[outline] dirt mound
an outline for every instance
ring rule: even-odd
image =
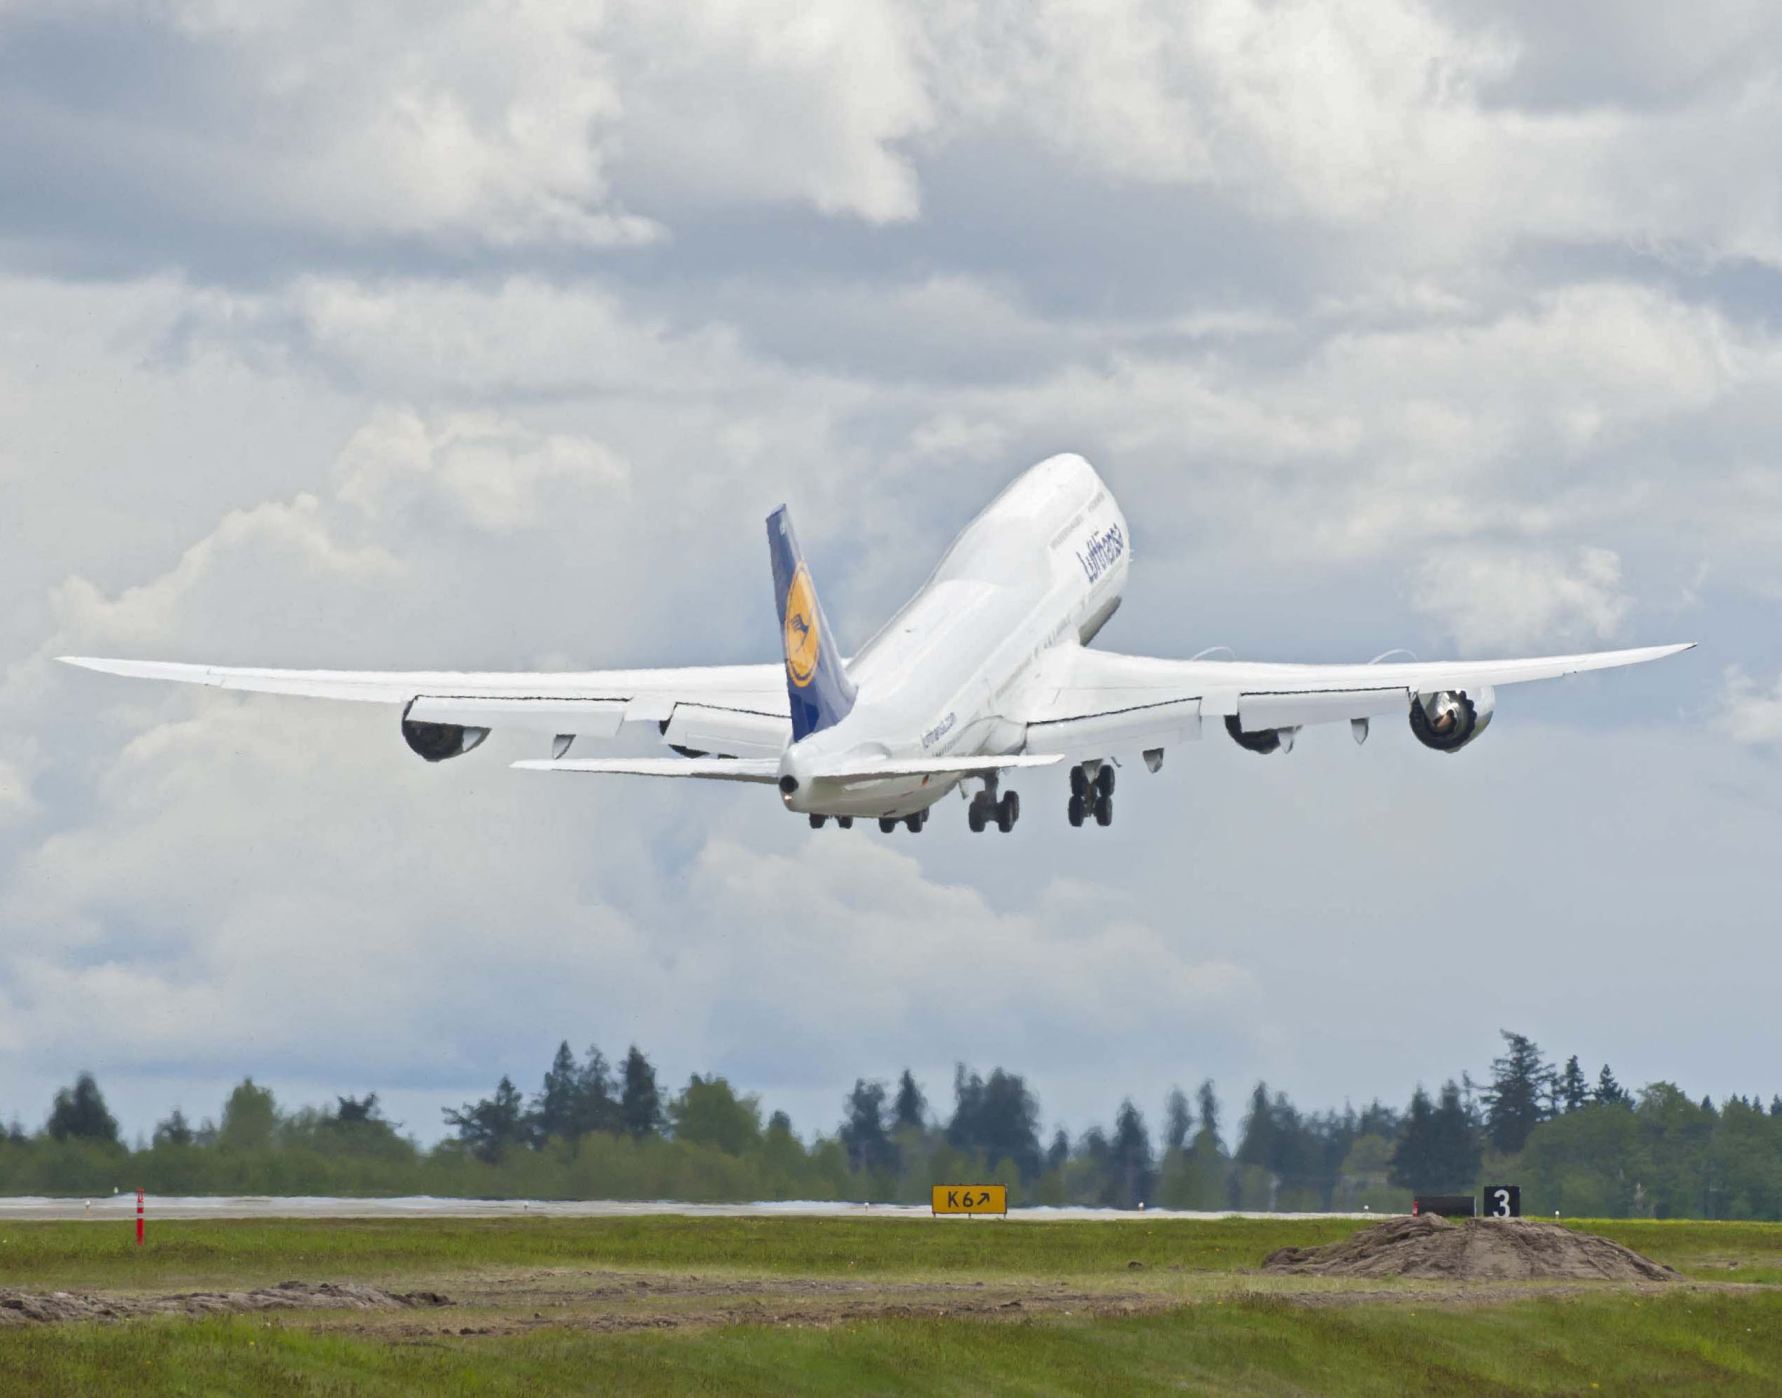
[[[1680,1280],[1679,1274],[1607,1239],[1535,1219],[1476,1219],[1455,1221],[1433,1215],[1398,1217],[1362,1230],[1343,1241],[1323,1247],[1278,1249],[1263,1261],[1263,1270],[1318,1275],[1377,1278],[1392,1277],[1439,1280],[1505,1280],[1544,1279],[1661,1282]]]
[[[116,1295],[60,1292],[34,1293],[0,1289],[0,1325],[122,1319],[153,1315],[179,1314],[196,1316],[290,1309],[344,1309],[365,1310],[447,1306],[451,1299],[434,1292],[393,1293],[365,1285],[289,1281],[275,1286],[240,1292],[197,1292],[160,1296]]]

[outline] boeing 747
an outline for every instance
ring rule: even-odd
[[[1687,644],[1535,658],[1477,661],[1284,664],[1198,657],[1182,660],[1115,654],[1091,646],[1120,603],[1133,557],[1129,525],[1106,485],[1083,457],[1066,454],[1043,461],[1009,484],[955,539],[926,583],[866,644],[850,654],[839,646],[784,506],[766,520],[783,662],[754,665],[545,674],[303,671],[70,657],[67,663],[119,675],[261,692],[398,705],[407,746],[430,763],[467,754],[499,726],[549,737],[551,757],[514,763],[521,769],[569,774],[701,779],[765,784],[814,827],[876,818],[882,831],[922,831],[934,806],[956,788],[966,795],[969,829],[1012,831],[1022,812],[1011,774],[1058,766],[1069,776],[1059,798],[1072,826],[1112,823],[1117,763],[1134,755],[1157,772],[1168,749],[1199,738],[1209,720],[1253,754],[1287,753],[1303,726],[1346,721],[1360,743],[1376,717],[1405,717],[1417,742],[1452,755],[1476,740],[1493,718],[1496,687],[1657,660],[1689,648]],[[652,725],[675,757],[569,756],[572,745],[614,739],[626,725]]]

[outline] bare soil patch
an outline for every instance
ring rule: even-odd
[[[1454,1221],[1432,1215],[1396,1218],[1361,1230],[1348,1239],[1322,1247],[1278,1249],[1262,1262],[1265,1271],[1337,1277],[1398,1278],[1450,1281],[1556,1280],[1640,1283],[1681,1281],[1680,1274],[1608,1239],[1536,1219],[1477,1219]]]
[[[368,1310],[430,1308],[452,1305],[451,1299],[433,1291],[395,1293],[369,1286],[350,1283],[308,1283],[293,1281],[247,1291],[184,1293],[154,1296],[59,1292],[35,1293],[0,1288],[0,1325],[126,1319],[156,1315],[207,1316],[297,1309]]]

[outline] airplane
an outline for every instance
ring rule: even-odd
[[[1169,748],[1198,739],[1209,720],[1253,754],[1287,753],[1303,726],[1346,721],[1359,744],[1376,717],[1404,715],[1418,743],[1449,755],[1469,746],[1493,721],[1496,687],[1653,661],[1690,648],[1690,643],[1561,656],[1483,661],[1284,664],[1198,656],[1183,660],[1111,653],[1091,644],[1120,605],[1133,557],[1129,524],[1104,481],[1082,456],[1063,453],[1024,471],[966,526],[913,597],[860,648],[848,655],[826,618],[786,506],[768,516],[767,529],[783,657],[781,663],[551,674],[307,671],[74,657],[66,663],[112,674],[270,693],[401,705],[402,735],[415,754],[434,763],[468,754],[498,726],[550,736],[550,757],[512,764],[531,771],[731,781],[775,786],[785,809],[806,815],[812,828],[876,818],[882,832],[923,830],[935,805],[956,789],[966,798],[968,829],[1013,831],[1022,809],[1010,775],[1068,765],[1067,819],[1072,826],[1112,824],[1117,767],[1135,754],[1155,773]],[[572,743],[614,739],[628,725],[653,725],[674,757],[568,756]]]

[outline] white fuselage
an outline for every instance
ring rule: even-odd
[[[904,759],[1018,754],[1026,740],[1025,725],[1009,716],[1040,659],[1055,648],[1089,640],[1118,606],[1132,551],[1127,521],[1102,480],[1081,456],[1051,457],[1020,476],[961,532],[926,583],[847,665],[858,692],[853,709],[838,723],[787,748],[780,769],[797,787],[782,798],[791,810],[827,815],[899,817],[933,806],[963,779],[941,775],[838,780],[810,776],[816,766],[841,760]]]

